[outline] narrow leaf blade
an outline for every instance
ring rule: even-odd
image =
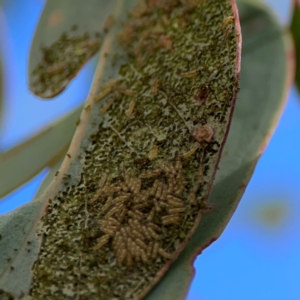
[[[81,111],[82,107],[78,107],[74,112],[54,123],[26,141],[5,152],[0,153],[0,197],[4,196],[24,183],[40,172],[43,168],[59,159],[67,150],[76,127],[75,125]]]
[[[29,276],[29,272],[38,254],[40,244],[40,240],[37,235],[37,223],[41,215],[44,199],[40,196],[54,178],[61,164],[62,160],[61,159],[53,165],[50,171],[44,180],[34,200],[12,212],[1,216],[0,219],[0,249],[1,253],[0,260],[0,299],[2,297],[4,292],[12,297],[12,290],[14,295],[24,295],[28,294],[28,287],[30,286],[31,276]],[[41,232],[38,235],[40,236]]]

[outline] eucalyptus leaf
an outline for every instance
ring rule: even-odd
[[[117,0],[90,0],[87,2],[80,0],[48,0],[45,6],[36,29],[30,52],[28,74],[30,90],[37,96],[43,98],[52,98],[62,92],[84,65],[99,49],[106,33],[113,24],[114,20],[110,14]]]
[[[294,40],[295,46],[296,60],[296,64],[295,69],[296,67],[295,82],[296,86],[299,92],[300,92],[300,1],[298,0],[293,0],[293,12],[292,19],[290,27]]]
[[[0,300],[6,293],[6,296],[19,295],[26,295],[31,281],[30,269],[38,254],[40,244],[36,234],[38,221],[41,216],[41,211],[44,201],[43,197],[39,197],[52,180],[54,179],[55,175],[61,164],[62,160],[61,159],[52,166],[50,171],[44,180],[35,198],[36,201],[33,201],[21,207],[14,211],[0,217],[0,250],[1,254],[0,258]],[[2,290],[4,294],[1,294]]]
[[[20,262],[23,257],[23,265],[6,263],[0,281],[0,289],[17,297],[29,290],[32,298],[63,299],[70,297],[84,299],[114,299],[114,295],[126,299],[141,299],[160,278],[183,248],[201,217],[226,136],[237,93],[240,66],[240,32],[234,30],[233,24],[239,25],[237,18],[232,18],[234,4],[220,0],[214,2],[187,0],[184,7],[181,0],[163,2],[150,0],[147,6],[139,6],[130,14],[132,19],[126,21],[128,11],[137,1],[119,1],[116,7],[118,25],[105,37],[100,58],[91,90],[68,153],[72,158],[72,164],[65,158],[56,178],[42,195],[32,202],[36,209],[24,206],[22,216],[35,220],[24,229],[26,236],[32,235],[30,242],[36,246],[30,250],[35,254],[27,260],[23,255],[25,247],[15,248]],[[179,223],[178,216],[170,220],[165,209],[156,208],[153,195],[146,195],[151,206],[142,212],[128,206],[126,220],[133,214],[132,222],[139,219],[140,214],[148,214],[147,221],[142,221],[150,238],[148,264],[141,250],[142,263],[130,265],[130,255],[137,261],[138,255],[130,246],[129,238],[123,250],[132,251],[127,253],[127,264],[122,264],[118,251],[112,251],[112,241],[100,250],[99,241],[103,235],[99,220],[105,223],[103,199],[112,213],[106,194],[99,185],[103,182],[105,189],[110,189],[110,179],[121,196],[112,200],[124,202],[129,193],[153,193],[171,209],[189,212],[183,215],[187,220]],[[37,259],[33,264],[39,242],[34,233],[37,227],[43,240]],[[6,230],[3,235],[5,243],[11,252],[13,243],[9,241],[10,231]],[[21,237],[23,229],[17,228],[19,244],[26,245]],[[95,92],[101,83],[101,92],[95,104]],[[141,176],[143,182],[139,189],[135,175]],[[156,240],[159,233],[166,239],[158,244]],[[27,276],[20,287],[14,288],[23,277]],[[153,187],[156,178],[161,191]],[[157,42],[153,48],[148,47],[152,41]],[[105,171],[112,176],[106,181]],[[162,199],[164,189],[168,201]],[[132,232],[136,235],[140,228],[136,227]],[[170,249],[166,249],[169,242],[174,243]],[[132,31],[132,23],[139,28]],[[155,216],[159,211],[163,211],[162,216]],[[41,224],[36,222],[43,215]],[[18,222],[25,225],[25,219]],[[33,279],[29,288],[32,273]],[[130,170],[127,176],[126,169]]]
[[[159,283],[145,299],[150,300],[184,300],[195,272],[193,266],[194,258],[219,237],[227,225],[239,202],[251,177],[257,162],[264,150],[274,130],[287,98],[287,93],[293,79],[293,44],[288,33],[282,30],[277,19],[266,6],[258,3],[254,5],[252,1],[238,3],[243,38],[242,57],[241,88],[234,113],[230,131],[223,152],[210,197],[208,202],[215,205],[215,209],[210,213],[203,216],[202,220],[187,246],[179,257]],[[207,272],[200,268],[197,272]],[[201,285],[197,288],[201,290]]]
[[[73,163],[67,171],[70,177],[63,180],[56,195],[52,198],[42,219],[45,234],[39,257],[34,267],[31,295],[37,298],[50,298],[79,297],[85,299],[141,299],[160,279],[184,247],[201,217],[227,133],[237,92],[240,66],[240,44],[239,19],[233,18],[234,2],[183,1],[149,1],[136,7],[129,15],[129,20],[123,22],[122,17],[127,16],[128,2],[120,2],[120,17],[115,28],[121,29],[116,39],[108,35],[103,44],[107,54],[102,56],[98,64],[101,90],[96,103],[87,102],[92,112],[88,123],[83,119],[78,128],[83,133],[76,135],[71,144]],[[127,240],[117,242],[116,231],[124,233]]]
[[[27,140],[7,151],[0,154],[0,197],[4,196],[18,187],[30,179],[37,174],[44,168],[56,162],[61,156],[65,154],[67,150],[76,127],[75,125],[79,117],[82,107],[79,107],[67,116],[55,122]]]

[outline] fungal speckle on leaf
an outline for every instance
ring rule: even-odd
[[[141,3],[129,13],[129,19],[123,23],[121,31],[116,38],[123,51],[113,49],[107,60],[107,68],[115,68],[117,61],[121,65],[114,77],[105,79],[91,109],[95,111],[90,122],[90,133],[81,149],[83,159],[79,161],[75,156],[73,164],[80,163],[81,173],[72,173],[72,182],[67,177],[59,191],[49,204],[42,221],[47,230],[44,236],[39,257],[33,268],[33,278],[30,294],[34,299],[66,299],[65,290],[76,299],[138,300],[143,298],[176,258],[187,242],[201,218],[202,212],[208,205],[206,201],[217,164],[237,85],[236,62],[236,39],[234,31],[229,31],[224,44],[221,29],[225,16],[232,15],[230,2],[222,0],[207,1],[197,0],[174,0],[160,1],[148,0]],[[212,76],[217,68],[224,76]],[[222,95],[223,100],[221,104],[213,95]],[[203,98],[207,99],[200,106],[194,103]],[[73,180],[77,175],[78,183]],[[211,16],[207,23],[207,15]]]

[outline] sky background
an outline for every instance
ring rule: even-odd
[[[221,237],[198,257],[195,263],[196,275],[186,300],[300,300],[300,236],[298,232],[300,207],[300,164],[299,153],[300,143],[300,100],[294,87],[290,93],[287,104],[274,136],[258,164],[248,187],[236,212]],[[8,0],[0,13],[0,28],[4,28],[0,34],[0,49],[3,53],[5,68],[5,114],[4,125],[0,133],[0,150],[3,151],[26,139],[44,125],[48,124],[82,102],[86,95],[90,84],[92,63],[89,63],[64,93],[53,101],[41,101],[29,93],[27,85],[27,61],[32,35],[43,7],[44,1],[38,0]],[[31,181],[0,201],[0,214],[7,212],[31,200],[47,172],[46,170]],[[289,15],[289,0],[267,0],[273,6],[281,17],[282,22],[287,22]]]

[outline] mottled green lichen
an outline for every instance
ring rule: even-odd
[[[34,267],[34,277],[30,293],[34,299],[140,299],[175,258],[199,221],[211,183],[228,123],[233,98],[237,90],[236,57],[236,37],[229,18],[232,14],[230,1],[173,0],[159,1],[150,0],[140,5],[131,13],[118,38],[126,53],[125,57],[116,54],[116,60],[128,61],[119,70],[118,81],[103,86],[99,104],[95,106],[100,115],[98,131],[90,137],[90,144],[85,150],[81,179],[78,185],[65,186],[50,203],[44,218],[44,238],[39,258]]]
[[[91,36],[87,33],[83,34],[70,33],[64,32],[58,40],[48,47],[41,45],[40,51],[42,52],[42,59],[40,62],[32,72],[32,81],[30,84],[33,92],[44,98],[51,98],[60,93],[75,76],[86,62],[99,50],[100,44],[100,35],[95,36]],[[77,30],[75,25],[71,28],[70,32]]]

